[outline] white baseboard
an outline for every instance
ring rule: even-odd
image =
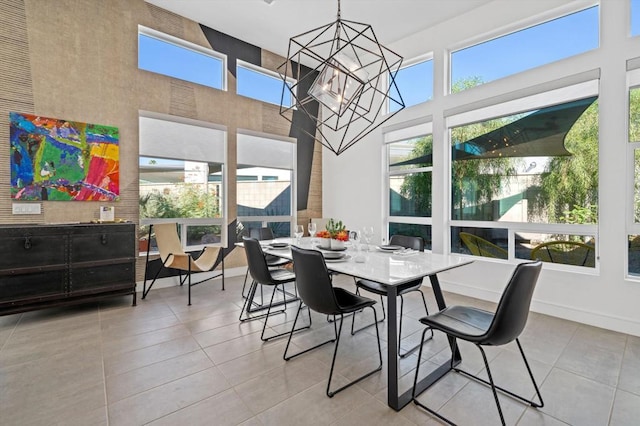
[[[598,312],[588,311],[570,306],[541,300],[536,300],[535,295],[531,307],[531,311],[602,328],[611,330],[636,336],[640,336],[640,322],[627,318],[613,316],[609,314]],[[446,291],[497,303],[502,294],[476,287],[449,281],[441,281],[441,287]],[[429,284],[425,279],[425,285]]]

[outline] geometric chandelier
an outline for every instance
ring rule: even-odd
[[[340,0],[338,0],[337,21],[290,38],[287,59],[278,69],[283,82],[283,89],[280,108],[280,114],[299,130],[305,133],[338,155],[395,115],[405,106],[394,79],[402,63],[402,57],[379,44],[371,26],[366,24],[340,19]],[[303,120],[313,125],[300,125],[301,119],[295,119],[296,114],[303,114]],[[287,78],[293,77],[296,81],[292,85]],[[384,115],[387,104],[391,112]]]

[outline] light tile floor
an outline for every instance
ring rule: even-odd
[[[221,291],[219,280],[193,288],[193,306],[186,306],[186,288],[153,289],[146,300],[131,308],[129,296],[72,307],[50,309],[0,317],[0,425],[15,425],[248,425],[392,425],[439,424],[431,416],[411,404],[398,413],[386,406],[386,369],[329,399],[325,394],[333,346],[327,346],[287,362],[282,359],[286,338],[264,343],[260,341],[261,320],[239,323],[242,277],[227,278],[227,291]],[[535,411],[508,397],[500,396],[507,423],[522,425],[640,425],[640,338],[533,313],[521,339],[545,401],[545,407]],[[494,425],[500,423],[490,389],[456,374],[450,374],[419,398],[462,425]],[[378,359],[374,328],[350,337],[346,321],[336,368],[336,386],[374,367]],[[534,392],[514,344],[499,348],[487,348],[496,381],[532,397]],[[334,328],[323,316],[314,314],[312,330],[299,333],[292,342],[296,351],[330,336]],[[405,333],[413,333],[402,342],[408,348],[419,339],[420,324],[415,320],[423,314],[418,294],[406,297]],[[425,345],[421,373],[426,372],[449,355],[446,339],[439,334]],[[484,374],[480,354],[474,346],[461,344],[464,368]],[[281,332],[291,326],[296,307],[289,305],[289,310],[270,319],[267,333]],[[410,388],[417,359],[416,352],[400,362],[402,390]],[[493,304],[446,293],[448,304],[471,304],[492,310]],[[347,276],[337,276],[336,284],[353,289],[353,281]],[[436,304],[427,287],[423,288],[432,310]],[[361,326],[372,317],[361,313],[356,318]],[[381,328],[383,351],[385,343],[384,324]]]

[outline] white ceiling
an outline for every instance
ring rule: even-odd
[[[335,21],[337,13],[337,0],[275,0],[269,5],[263,0],[144,0],[150,3],[247,42],[286,57],[289,39],[293,36]],[[341,18],[371,25],[380,43],[386,46],[420,30],[425,29],[491,2],[493,0],[341,0]]]

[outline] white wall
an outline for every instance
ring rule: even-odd
[[[403,110],[388,123],[338,157],[324,149],[323,159],[323,216],[340,218],[350,227],[374,224],[379,238],[382,230],[384,186],[382,155],[382,131],[414,120],[432,119],[434,140],[433,247],[435,252],[448,252],[448,168],[444,118],[447,111],[467,105],[487,105],[585,79],[585,75],[600,75],[600,200],[599,239],[600,269],[588,272],[559,270],[545,263],[534,298],[532,310],[640,336],[640,282],[627,279],[625,268],[627,225],[626,210],[633,207],[625,195],[629,188],[627,164],[627,113],[626,60],[640,56],[640,37],[628,38],[629,5],[627,1],[604,0],[600,7],[601,40],[599,49],[453,95],[444,96],[446,51],[484,38],[524,24],[533,24],[564,11],[591,5],[594,1],[530,0],[498,0],[481,8],[389,46],[407,59],[432,51],[434,55],[434,98],[430,102]],[[440,275],[444,289],[489,300],[497,300],[514,265],[500,261],[477,260],[473,265]]]

